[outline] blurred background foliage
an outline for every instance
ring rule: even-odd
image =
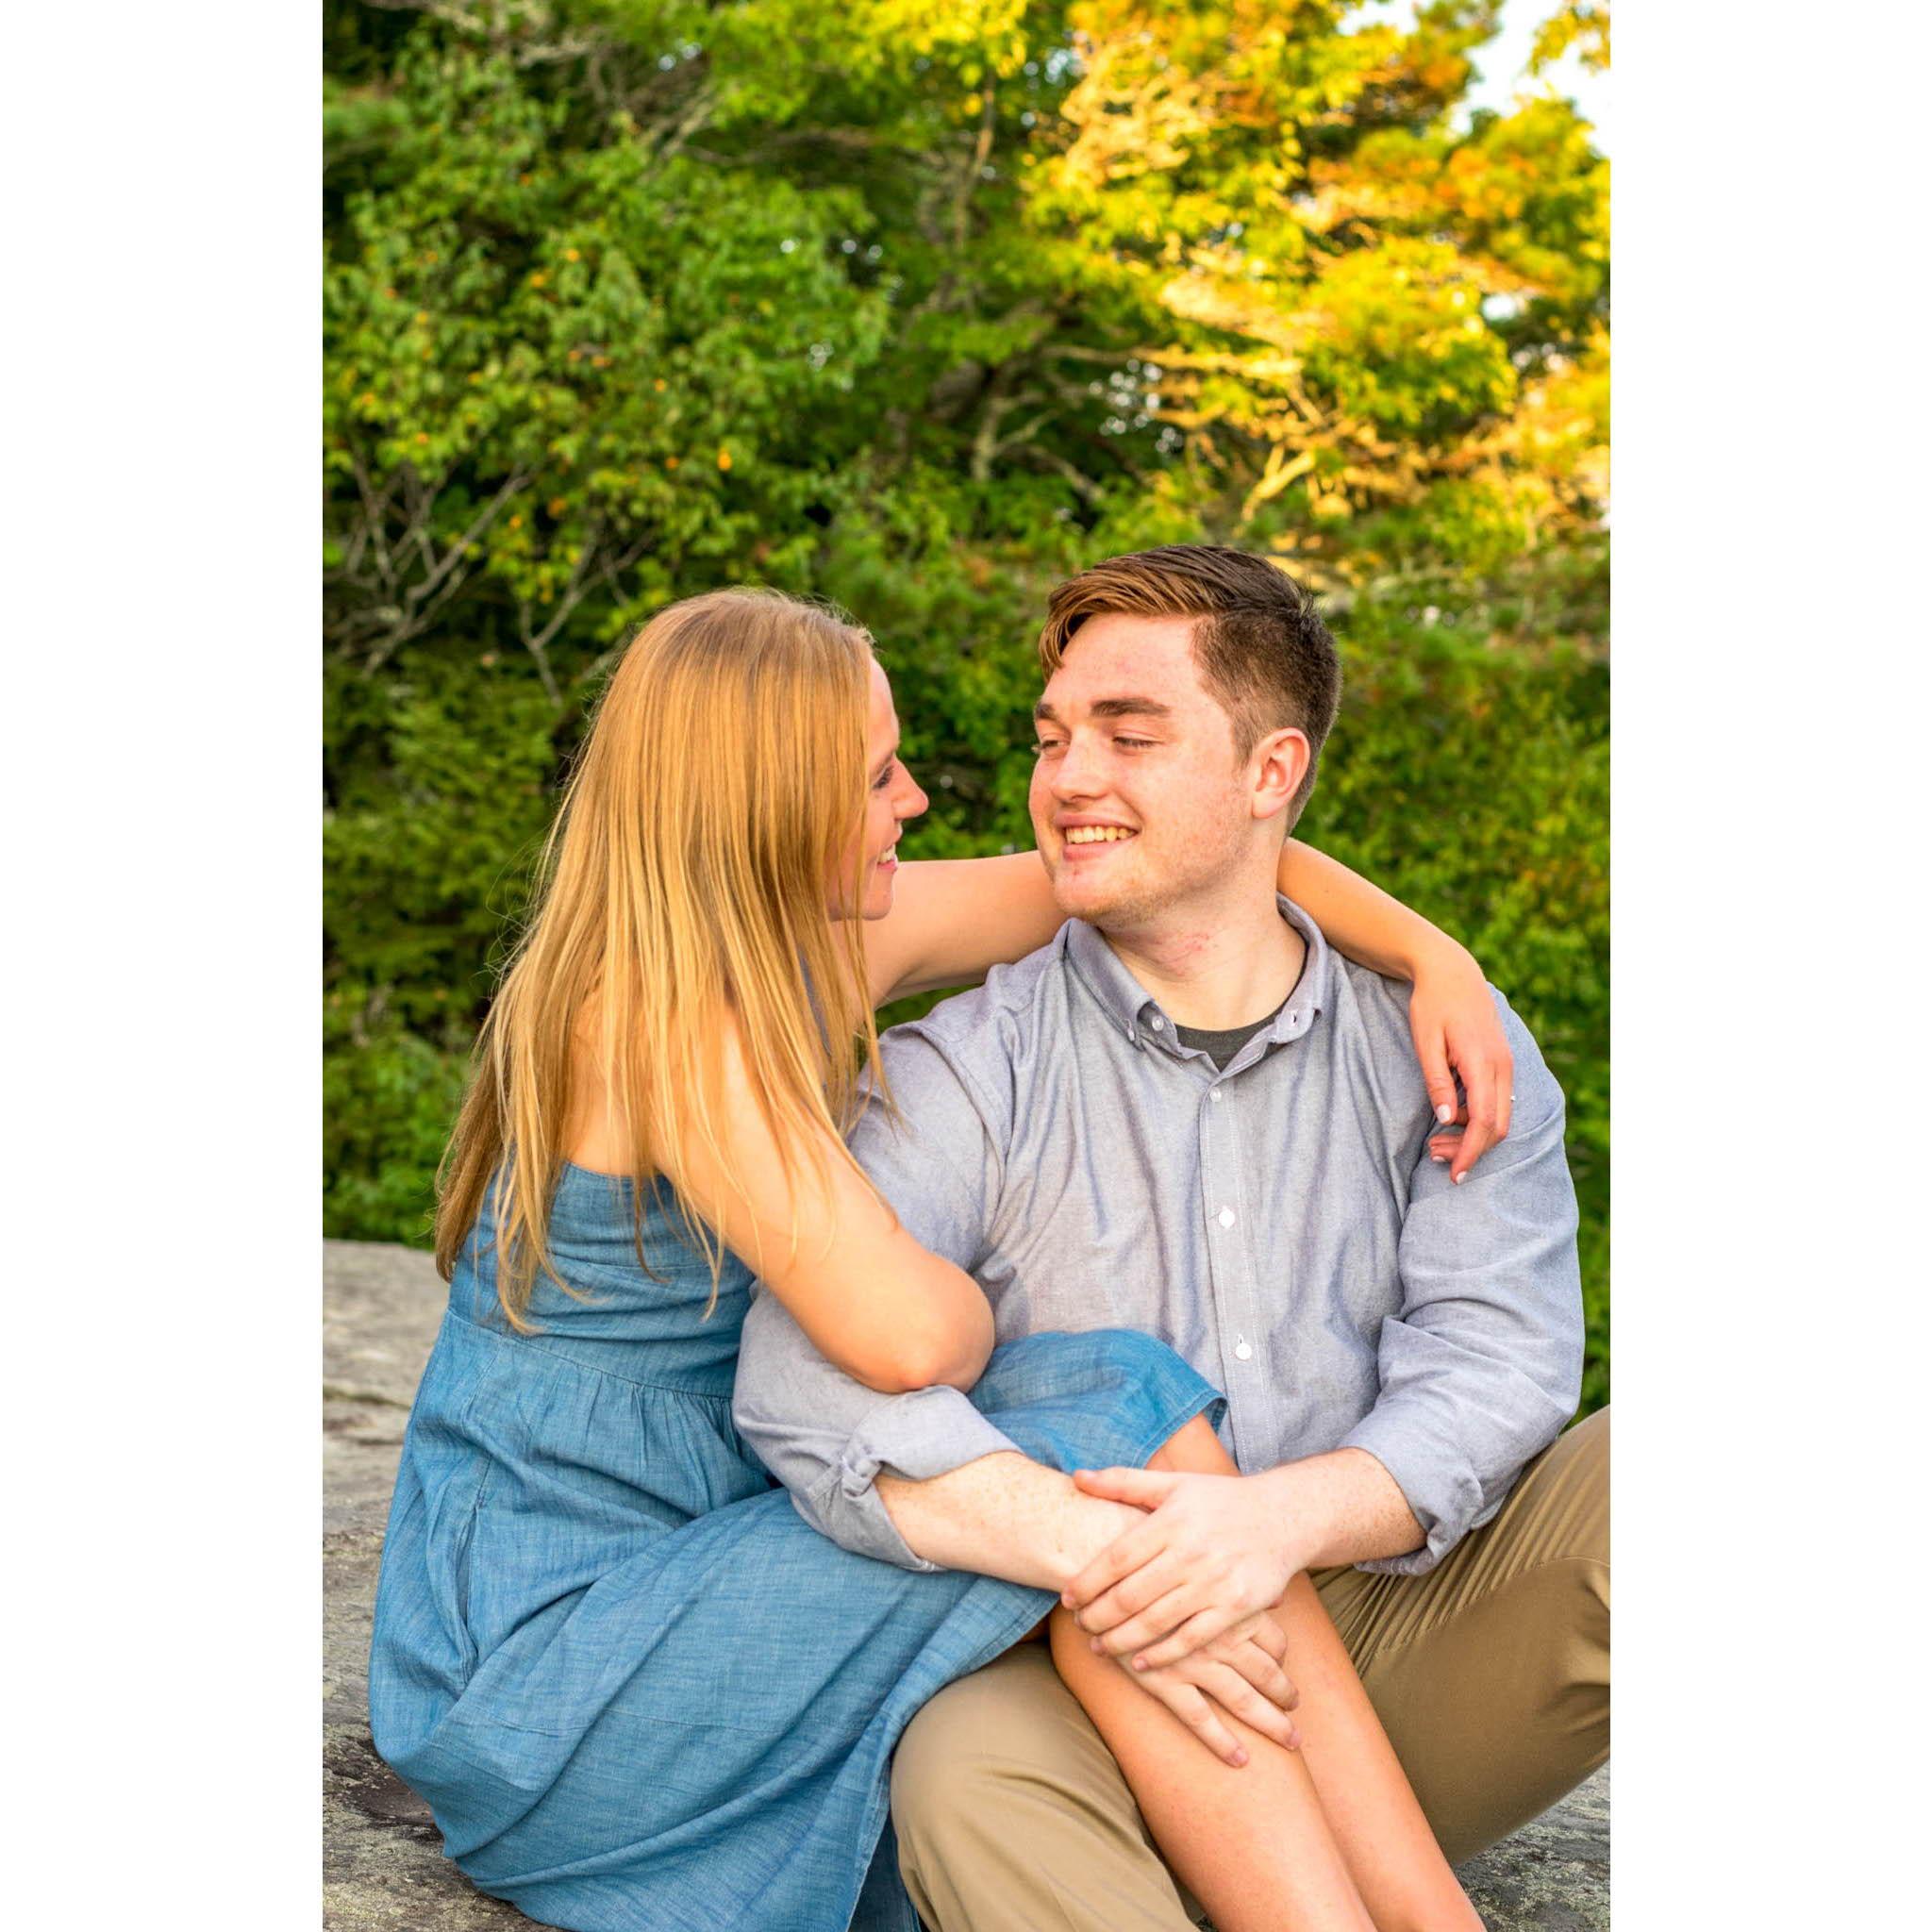
[[[908,759],[934,798],[908,856],[986,853],[1025,844],[1034,635],[1050,583],[1098,557],[1159,541],[1209,538],[1272,553],[1321,592],[1345,656],[1347,699],[1301,832],[1467,941],[1537,1035],[1568,1096],[1591,1338],[1585,1407],[1607,1399],[1607,168],[1571,102],[1531,85],[1507,113],[1467,107],[1473,58],[1497,29],[1497,0],[1437,0],[1403,17],[1351,0],[326,0],[325,39],[325,1229],[421,1244],[465,1062],[591,698],[638,622],[668,598],[745,579],[834,598],[872,628],[899,696]],[[1607,7],[1551,8],[1535,57],[1607,61]]]

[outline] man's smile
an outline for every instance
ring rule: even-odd
[[[1070,847],[1104,845],[1124,842],[1137,836],[1137,830],[1115,823],[1080,820],[1061,823],[1058,826],[1063,844]]]

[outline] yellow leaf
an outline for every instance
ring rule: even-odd
[[[728,449],[721,447],[717,457],[717,466],[721,472],[728,472],[732,467],[732,459]]]

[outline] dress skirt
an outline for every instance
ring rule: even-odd
[[[710,1276],[654,1218],[645,1271],[636,1264],[627,1195],[583,1169],[567,1168],[553,1212],[552,1253],[581,1303],[550,1290],[532,1303],[540,1332],[520,1337],[495,1317],[486,1241],[472,1241],[412,1412],[389,1524],[372,1650],[370,1709],[376,1749],[432,1808],[448,1854],[480,1889],[570,1932],[909,1932],[918,1924],[898,1879],[887,1816],[890,1758],[902,1730],[926,1699],[1021,1640],[1052,1607],[1051,1593],[966,1573],[907,1571],[841,1549],[804,1521],[732,1428],[729,1377],[749,1283],[727,1274],[710,1307]],[[1033,1336],[997,1349],[971,1399],[1030,1456],[1058,1469],[1141,1463],[1194,1415],[1219,1413],[1220,1396],[1163,1343],[1124,1330]]]

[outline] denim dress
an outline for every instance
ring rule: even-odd
[[[712,1277],[661,1187],[648,1205],[642,1269],[633,1244],[631,1182],[566,1165],[552,1203],[551,1258],[580,1301],[538,1273],[527,1336],[509,1329],[495,1303],[492,1227],[486,1211],[457,1263],[447,1309],[408,1425],[383,1555],[369,1674],[373,1736],[380,1755],[431,1807],[449,1855],[478,1888],[555,1926],[594,1932],[916,1932],[888,1820],[889,1762],[899,1734],[926,1699],[1019,1641],[1052,1607],[1050,1593],[965,1573],[915,1573],[844,1551],[806,1524],[734,1429],[729,1408],[750,1276],[728,1257],[711,1310]],[[1193,1415],[1219,1412],[1218,1393],[1163,1344],[1137,1333],[1100,1331],[1033,1336],[997,1349],[972,1399],[1030,1455],[1055,1467],[1140,1464]]]

